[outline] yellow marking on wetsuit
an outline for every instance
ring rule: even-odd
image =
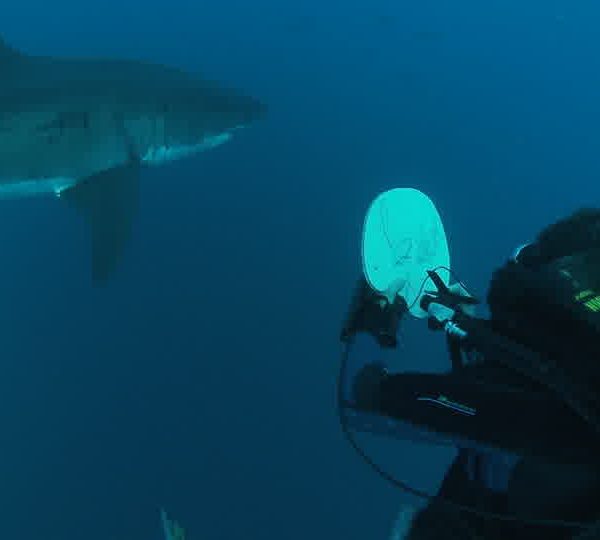
[[[591,299],[585,302],[584,305],[591,311],[595,312],[599,312],[600,310],[600,296],[596,296]]]
[[[600,311],[600,295],[594,291],[590,289],[586,289],[581,291],[574,296],[575,301],[581,304],[589,310],[595,313]]]
[[[596,294],[593,290],[587,289],[577,293],[575,296],[575,300],[578,301],[583,301],[587,299],[592,296],[596,295]]]

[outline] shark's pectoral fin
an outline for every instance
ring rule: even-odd
[[[122,254],[130,236],[134,217],[137,211],[139,196],[139,163],[132,162],[128,165],[108,170],[87,178],[61,193],[60,197],[71,203],[84,213],[91,226],[92,244],[92,276],[95,283],[105,282],[115,268]]]

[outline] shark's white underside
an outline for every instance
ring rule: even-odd
[[[51,177],[49,178],[3,179],[0,183],[0,199],[36,197],[46,195],[60,196],[61,192],[74,186],[82,179],[63,177]],[[231,137],[231,133],[225,133],[213,137],[205,138],[203,142],[195,145],[172,147],[163,146],[150,148],[141,159],[142,163],[148,165],[158,165],[211,149],[228,141]]]
[[[0,186],[0,198],[4,199],[34,197],[52,194],[53,195],[60,195],[61,192],[73,186],[77,183],[77,179],[62,177],[57,177],[53,178],[45,178],[13,179],[3,180]]]
[[[171,147],[164,146],[156,147],[150,147],[142,157],[141,162],[147,164],[152,165],[156,165],[182,158],[211,149],[224,143],[231,139],[231,132],[226,132],[215,136],[205,137],[201,143],[190,145]]]

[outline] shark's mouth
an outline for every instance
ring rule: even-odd
[[[206,137],[202,142],[191,145],[163,146],[165,145],[150,147],[142,157],[142,162],[149,164],[161,164],[166,162],[175,160],[213,148],[226,142],[232,137],[231,133],[225,133],[214,136]]]

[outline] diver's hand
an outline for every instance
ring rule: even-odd
[[[467,292],[466,288],[459,282],[447,286],[441,295],[431,292],[426,305],[426,310],[429,316],[430,327],[435,329],[442,328],[445,324],[453,319],[457,312],[459,312],[471,317],[475,317],[477,300]]]
[[[408,308],[403,298],[397,296],[393,303],[389,303],[384,297],[378,294],[369,286],[364,277],[360,277],[358,281],[341,334],[341,341],[347,341],[359,332],[364,332],[373,336],[382,347],[394,348],[397,344],[397,333],[402,316],[407,312]]]
[[[459,281],[448,286],[448,288],[451,293],[469,298],[474,298]],[[469,303],[458,304],[458,308],[466,315],[471,317],[475,317],[477,309],[475,304]]]

